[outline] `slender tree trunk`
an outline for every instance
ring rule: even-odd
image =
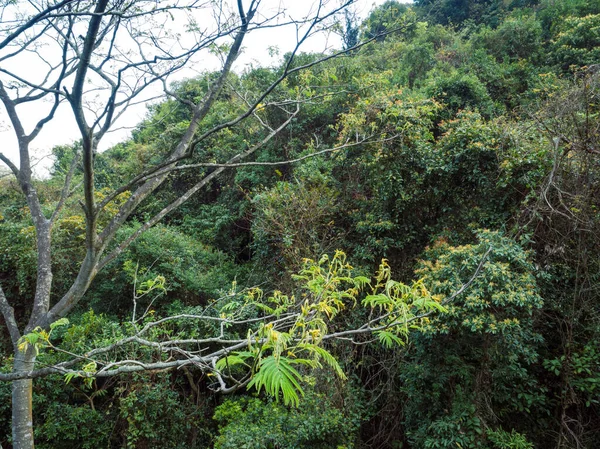
[[[34,449],[33,427],[32,416],[32,379],[25,380],[12,381],[12,425],[13,449]],[[13,369],[14,373],[24,372],[33,370],[35,361],[35,349],[30,347],[26,352],[16,351]]]

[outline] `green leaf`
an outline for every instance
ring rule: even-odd
[[[371,307],[382,307],[391,303],[390,299],[387,295],[383,294],[376,294],[374,295],[367,295],[363,301],[363,305]]]
[[[56,328],[56,327],[65,326],[69,324],[69,320],[66,318],[62,318],[58,320],[49,325],[51,330],[52,330]]]
[[[370,279],[364,276],[358,276],[353,279],[353,280],[356,286],[360,288],[361,288],[370,283]]]
[[[304,348],[315,353],[324,360],[326,364],[333,368],[336,373],[340,378],[345,380],[346,376],[338,362],[333,355],[323,348],[316,345],[303,345],[299,347],[306,347]]]
[[[76,373],[67,373],[65,376],[65,384],[69,384],[72,379],[80,376]]]
[[[222,371],[228,367],[230,367],[241,364],[249,367],[249,365],[245,363],[248,358],[254,355],[254,354],[246,352],[244,353],[236,353],[225,357],[217,361],[216,366],[215,364],[217,370]]]
[[[389,331],[378,331],[378,337],[380,341],[386,348],[391,348],[395,345],[402,346],[406,343],[403,340],[393,333]]]
[[[254,387],[260,392],[262,388],[270,395],[279,400],[279,394],[282,393],[284,405],[291,405],[296,407],[299,405],[300,395],[305,396],[300,384],[301,376],[296,369],[292,367],[290,361],[284,357],[275,358],[274,356],[269,356],[261,361],[259,370],[248,385],[248,388]]]

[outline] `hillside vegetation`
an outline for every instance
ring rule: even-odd
[[[42,448],[358,449],[363,448],[462,449],[597,448],[600,437],[600,2],[588,0],[418,0],[407,6],[391,0],[376,8],[361,24],[350,17],[338,26],[348,46],[375,35],[377,39],[362,48],[292,75],[273,92],[275,98],[305,100],[289,126],[252,157],[257,164],[226,169],[189,200],[142,235],[100,272],[67,324],[53,331],[53,345],[77,354],[129,335],[134,304],[144,324],[168,315],[209,313],[250,319],[313,291],[309,280],[340,275],[339,283],[387,282],[387,271],[413,294],[434,299],[441,306],[398,332],[357,334],[347,340],[323,341],[323,362],[290,364],[290,389],[271,388],[258,377],[229,395],[213,394],[216,379],[191,365],[174,370],[133,373],[102,379],[68,378],[58,375],[34,380],[35,445]],[[153,105],[127,141],[95,156],[98,202],[145,166],[163,161],[186,129],[190,114],[184,103],[169,100]],[[25,319],[35,283],[35,232],[14,178],[0,177],[0,280],[19,320]],[[84,250],[84,217],[75,192],[53,230],[53,298],[59,298],[69,288]],[[234,130],[216,132],[187,164],[215,163],[244,152],[249,142],[269,133],[260,123],[281,123],[288,117],[274,108],[257,109],[256,117]],[[245,94],[265,90],[284,67],[254,67],[232,75],[198,133],[246,109]],[[176,172],[134,213],[121,230],[123,238],[216,168],[198,166]],[[50,178],[37,181],[37,192],[48,207],[55,203],[78,145],[55,147]],[[328,333],[354,328],[371,319],[368,310],[332,301],[322,317],[333,318]],[[208,73],[171,86],[180,99],[200,99],[216,76]],[[183,339],[214,335],[216,323],[177,324],[164,331]],[[10,384],[0,382],[0,435],[10,435]],[[103,227],[131,192],[125,191],[106,206],[98,226]],[[40,364],[55,364],[66,354],[49,349],[37,356]],[[240,353],[226,369],[243,371],[251,355]],[[128,348],[128,358],[154,356],[151,348]],[[348,304],[365,302],[365,294],[347,287]],[[10,354],[10,336],[3,331],[0,351]],[[285,360],[294,361],[296,347],[283,345]],[[321,55],[303,54],[294,64],[308,63]],[[293,163],[269,165],[337,148]],[[468,288],[449,302],[442,302],[469,282]],[[3,370],[9,371],[12,359],[5,355]],[[417,298],[405,311],[416,314]]]

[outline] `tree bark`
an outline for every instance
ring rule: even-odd
[[[34,444],[32,414],[32,379],[12,381],[12,425],[13,449],[34,449]],[[13,373],[25,372],[33,370],[35,361],[35,349],[30,347],[24,352],[16,350],[13,369]]]

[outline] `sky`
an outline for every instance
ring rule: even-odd
[[[245,39],[243,52],[236,62],[234,70],[240,72],[249,66],[268,66],[277,64],[280,57],[276,55],[270,56],[269,48],[277,47],[280,56],[291,50],[295,44],[296,32],[291,26],[284,28],[270,28],[251,32]],[[61,105],[57,111],[54,118],[44,129],[31,145],[32,157],[36,165],[35,172],[38,176],[46,176],[51,162],[50,153],[52,148],[57,145],[71,144],[79,139],[79,132],[71,111],[67,105]],[[148,102],[142,102],[138,105],[130,108],[117,122],[113,132],[106,135],[101,144],[100,152],[127,138],[132,128],[144,118]],[[314,0],[263,0],[261,10],[264,15],[285,9],[285,17],[296,19],[306,16],[314,6]],[[0,151],[18,165],[18,157],[17,142],[3,106],[0,106]],[[320,51],[341,47],[341,39],[336,34],[321,34],[310,39],[302,47],[302,51]],[[203,71],[218,68],[218,59],[209,55],[189,68],[178,73],[171,81],[196,76]],[[19,111],[28,130],[32,128],[40,116],[40,112],[46,105],[36,104],[32,106],[19,106]],[[43,73],[45,68],[38,60],[24,56],[20,61],[16,71],[23,73]],[[386,0],[357,0],[354,10],[361,19],[366,17],[371,10]],[[158,85],[152,90],[146,91],[146,98],[152,98],[162,94]],[[6,168],[0,161],[0,171]]]

